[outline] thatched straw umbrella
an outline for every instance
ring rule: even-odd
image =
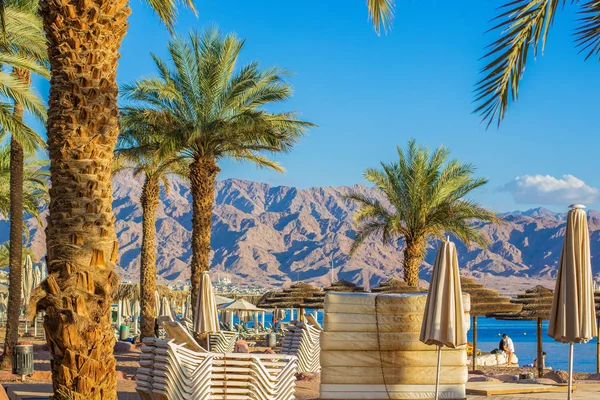
[[[497,319],[506,320],[537,320],[537,363],[538,375],[540,378],[543,374],[544,363],[543,360],[542,321],[549,319],[552,306],[553,296],[553,291],[545,287],[539,285],[510,300],[512,303],[522,305],[522,310],[518,312],[499,312],[487,314],[489,316]]]
[[[473,346],[472,367],[475,371],[477,367],[477,317],[496,312],[518,312],[523,307],[519,304],[511,303],[509,297],[500,296],[499,292],[495,290],[487,288],[482,284],[477,283],[474,278],[461,277],[461,286],[462,292],[470,295],[470,303],[471,305],[470,314],[473,318]]]
[[[353,292],[365,292],[364,288],[346,280],[339,280],[331,285],[330,287],[324,289],[325,292],[346,292],[344,293]]]
[[[400,294],[407,293],[411,293],[426,292],[426,290],[422,288],[410,286],[404,281],[400,280],[396,278],[392,278],[384,282],[381,282],[379,287],[374,288],[370,291],[373,293],[396,293]]]
[[[305,308],[311,308],[322,309],[323,307],[325,292],[311,284],[303,282],[299,282],[294,284],[290,287],[281,291],[274,291],[266,293],[258,302],[257,306],[263,308],[270,308],[293,309],[298,308],[300,311],[300,317],[303,317]]]

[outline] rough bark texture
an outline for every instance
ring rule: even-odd
[[[141,338],[154,336],[154,332],[156,315],[156,302],[155,298],[156,284],[156,248],[155,243],[156,221],[156,211],[159,201],[160,188],[158,180],[146,178],[143,188],[141,199],[141,204],[143,213],[142,230],[141,266],[140,277],[141,301]]]
[[[404,273],[404,279],[409,286],[417,287],[419,283],[419,269],[423,259],[425,248],[426,240],[406,240],[406,247],[404,251],[404,263],[403,267]]]
[[[191,295],[192,307],[193,312],[195,313],[196,301],[198,295],[200,280],[200,276],[203,271],[208,271],[210,267],[209,259],[211,247],[210,243],[211,239],[212,211],[214,199],[214,189],[219,168],[213,158],[198,158],[191,163],[190,168],[190,176],[192,200],[193,206],[192,229]]]
[[[47,238],[49,276],[42,286],[46,295],[38,304],[38,310],[46,310],[44,326],[49,347],[52,354],[51,368],[53,377],[54,399],[116,400],[116,364],[113,352],[115,339],[111,322],[111,302],[119,280],[113,269],[117,261],[118,244],[115,233],[112,206],[111,168],[118,131],[118,119],[116,71],[119,57],[119,47],[127,29],[128,0],[43,0],[39,3],[49,44],[49,58],[51,66],[51,84],[47,128],[51,167],[51,183]]]
[[[23,216],[24,152],[23,147],[15,138],[11,138],[10,161],[10,210],[9,279],[9,296],[8,300],[6,332],[3,355],[1,365],[1,369],[12,369],[12,352],[19,339],[19,326],[20,312],[22,300],[21,296],[22,278]],[[12,74],[27,84],[31,84],[31,76],[27,70],[15,69]],[[22,120],[24,115],[24,108],[16,103],[14,110],[15,117]]]

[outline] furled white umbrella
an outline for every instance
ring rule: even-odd
[[[167,297],[162,297],[160,304],[160,311],[159,316],[167,316],[173,318],[173,315],[170,303]]]
[[[567,218],[563,247],[561,254],[548,330],[548,335],[557,341],[570,344],[569,361],[568,400],[572,395],[573,344],[587,342],[597,335],[595,308],[593,288],[593,278],[591,265],[589,233],[586,214],[583,205],[571,205]]]
[[[161,308],[161,299],[159,294],[158,291],[155,291],[155,314],[157,317],[160,316]]]
[[[464,308],[460,280],[457,254],[455,245],[449,239],[441,243],[436,256],[432,272],[431,279],[420,336],[420,340],[425,344],[438,346],[438,355],[435,394],[435,400],[439,398],[439,387],[441,356],[441,350],[443,346],[455,348],[467,345],[467,337],[468,325],[464,315]]]
[[[44,260],[40,261],[40,262],[41,280],[43,281],[48,275],[47,265],[46,264]]]
[[[197,301],[195,309],[194,322],[194,331],[197,335],[220,331],[218,318],[216,301],[210,276],[207,272],[202,272],[200,279],[199,292],[197,297]]]
[[[24,311],[29,303],[29,299],[33,288],[33,263],[30,255],[27,255],[23,265],[22,288],[22,305]]]
[[[123,299],[121,300],[122,304],[121,306],[122,310],[122,316],[127,318],[128,317],[132,317],[133,315],[131,304],[131,301],[128,299]]]
[[[33,279],[32,288],[34,289],[40,285],[42,281],[42,276],[41,271],[39,266],[37,266],[34,268],[33,275]]]

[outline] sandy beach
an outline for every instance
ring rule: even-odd
[[[35,373],[24,382],[21,382],[20,378],[6,371],[0,373],[0,384],[8,390],[16,391],[21,390],[32,390],[41,394],[48,394],[51,389],[50,361],[51,357],[44,343],[39,339],[34,341]],[[117,360],[118,388],[118,400],[133,400],[139,398],[135,390],[135,376],[139,361],[140,347],[124,342],[118,342],[115,347],[115,356]],[[531,368],[518,368],[486,367],[469,374],[469,381],[512,382],[516,380],[519,374],[531,372]],[[600,376],[587,373],[575,373],[575,379],[576,391],[573,399],[589,400],[600,399]],[[306,374],[297,382],[296,399],[301,400],[319,400],[319,375]],[[539,393],[535,394],[503,395],[486,397],[478,396],[470,396],[466,398],[475,400],[486,399],[506,400],[531,399],[560,399],[565,398],[565,393]],[[539,383],[552,384],[557,384],[549,379],[534,380]],[[262,351],[260,347],[255,351]],[[1,391],[0,399],[3,399]]]

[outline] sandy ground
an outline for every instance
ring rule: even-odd
[[[118,379],[118,399],[123,400],[135,400],[139,399],[135,391],[135,382],[134,378],[138,365],[139,349],[133,348],[123,352],[116,352]],[[37,390],[47,389],[50,382],[50,353],[44,350],[40,340],[35,340],[35,366],[36,374],[26,380],[25,384],[34,384]],[[579,373],[575,375],[577,390],[573,398],[583,400],[600,400],[600,381],[585,381],[589,374]],[[317,375],[313,380],[304,381],[297,381],[296,398],[300,400],[319,400],[319,380]],[[544,399],[566,399],[566,393],[546,393],[540,394],[482,397],[478,396],[468,396],[468,400],[476,400],[491,399],[495,400]],[[513,375],[531,370],[523,368],[488,368],[480,370],[487,375]],[[0,372],[0,384],[6,387],[23,384],[12,375]],[[264,348],[257,348],[253,351],[263,352]]]

